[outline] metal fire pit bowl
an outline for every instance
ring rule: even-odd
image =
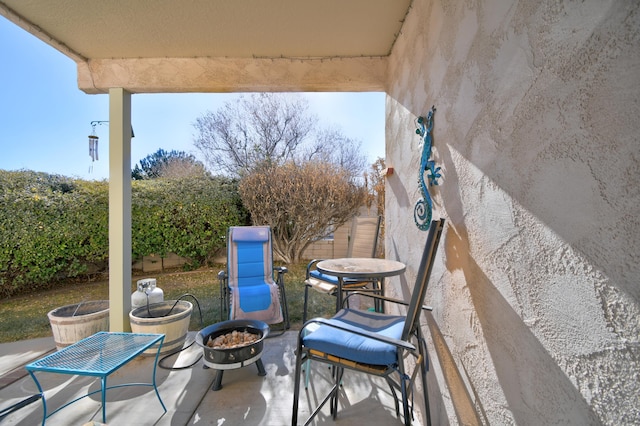
[[[200,331],[196,336],[195,343],[203,348],[203,361],[206,368],[211,368],[217,370],[216,378],[212,387],[212,390],[216,391],[222,388],[221,382],[224,370],[237,369],[255,363],[258,369],[258,374],[262,376],[266,375],[261,358],[263,347],[263,343],[269,332],[269,326],[265,322],[254,320],[228,320],[208,326]],[[236,348],[212,348],[205,345],[210,339],[214,339],[220,336],[234,331],[243,332],[248,332],[259,336],[258,340],[250,344]]]

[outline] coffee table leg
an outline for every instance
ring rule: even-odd
[[[164,404],[159,393],[156,382],[156,374],[158,362],[159,357],[164,340],[164,335],[163,337],[159,342],[154,364],[152,380],[153,386],[156,394],[158,398],[165,413],[167,412],[167,409]]]
[[[102,408],[102,420],[106,425],[106,398],[107,380],[107,376],[105,376],[101,378],[102,396],[101,394]]]
[[[43,406],[43,415],[42,426],[44,426],[46,421],[47,415],[47,409],[44,391],[43,390],[33,371],[29,371],[29,373],[36,385],[41,396],[41,398]]]

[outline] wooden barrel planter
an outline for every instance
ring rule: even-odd
[[[191,314],[193,310],[193,306],[190,302],[184,301],[167,300],[162,302],[136,308],[129,313],[130,321],[132,332],[139,333],[153,333],[164,334],[165,338],[160,353],[162,354],[179,350],[184,344],[188,330]],[[155,356],[157,352],[157,346],[153,346],[142,354],[147,355],[151,355]]]
[[[100,331],[109,331],[109,300],[99,300],[97,301],[87,301],[76,304],[60,307],[49,312],[48,316],[57,350],[59,350]]]

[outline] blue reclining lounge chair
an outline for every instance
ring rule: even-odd
[[[284,283],[284,275],[287,271],[287,267],[274,267],[273,262],[271,229],[267,226],[240,226],[229,228],[227,244],[227,270],[219,273],[221,296],[221,319],[246,319],[259,320],[271,325],[281,323],[284,329],[289,328],[289,322]],[[274,270],[278,275],[274,281]]]

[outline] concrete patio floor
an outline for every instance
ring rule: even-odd
[[[152,387],[124,387],[107,391],[107,425],[279,425],[291,424],[294,381],[296,331],[289,331],[282,335],[265,340],[262,358],[267,375],[258,377],[256,365],[224,372],[221,391],[211,391],[215,376],[215,370],[203,368],[202,359],[192,367],[178,370],[157,369],[156,378],[159,392],[167,409],[164,413]],[[334,422],[327,405],[312,424],[359,425],[399,425],[403,422],[396,417],[393,398],[386,383],[381,379],[346,371],[340,398],[338,416]],[[40,358],[55,347],[52,337],[0,345],[0,410],[38,392],[35,383],[22,367],[27,363]],[[49,412],[82,395],[100,388],[100,381],[92,377],[37,373],[45,394]],[[98,392],[67,407],[48,418],[46,424],[51,426],[64,425],[102,424],[100,396]],[[308,415],[310,402],[315,406],[329,388],[330,369],[325,365],[315,364],[312,368],[312,378],[308,390],[301,393],[299,419],[301,425]],[[153,369],[154,357],[138,357],[109,377],[108,386],[133,382],[149,382]],[[41,425],[43,410],[42,403],[38,401],[4,418],[1,425]],[[165,361],[163,365],[178,367],[192,364],[201,354],[202,350],[194,344],[179,354]],[[195,332],[191,332],[186,343],[194,340]]]

